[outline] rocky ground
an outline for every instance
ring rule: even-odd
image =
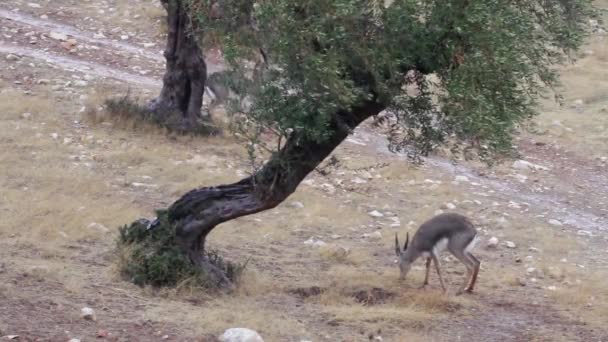
[[[608,39],[600,23],[590,23],[594,31],[578,62],[563,68],[565,106],[545,102],[542,115],[520,131],[517,142],[521,157],[492,168],[468,162],[454,163],[436,155],[419,167],[410,164],[405,157],[388,152],[383,136],[366,123],[334,155],[335,163],[309,176],[294,196],[275,210],[232,222],[214,231],[210,244],[232,260],[251,260],[242,286],[235,295],[214,298],[186,286],[173,291],[154,291],[133,286],[116,276],[114,242],[119,226],[167,206],[183,192],[194,187],[234,181],[248,172],[245,150],[229,137],[199,138],[171,136],[149,127],[133,127],[89,116],[107,97],[130,93],[148,99],[159,91],[163,68],[162,10],[154,0],[95,1],[69,0],[0,2],[0,218],[0,339],[32,341],[104,340],[125,341],[211,341],[227,328],[246,327],[258,331],[266,341],[365,341],[371,339],[390,341],[608,341],[604,318],[608,316],[608,171]],[[431,290],[416,290],[424,275],[421,261],[404,283],[398,283],[392,243],[395,233],[413,232],[420,222],[443,210],[468,214],[479,227],[481,239],[475,254],[483,261],[476,295],[442,297],[433,274]],[[452,293],[464,276],[464,267],[446,255],[443,262]],[[208,53],[212,71],[220,67],[218,53]],[[607,9],[608,1],[596,2]]]

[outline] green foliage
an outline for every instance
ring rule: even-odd
[[[214,288],[217,284],[212,283],[200,269],[195,266],[176,244],[175,233],[176,224],[169,221],[166,211],[158,211],[158,224],[152,229],[148,229],[149,222],[145,220],[134,221],[130,226],[123,226],[120,230],[120,235],[117,242],[120,258],[120,271],[122,276],[136,284],[143,286],[150,285],[155,287],[166,286],[174,286],[186,281],[205,288]],[[224,271],[229,280],[237,282],[247,264],[236,264],[226,261],[215,251],[207,251],[206,256],[211,264]]]
[[[585,36],[587,19],[594,14],[590,0],[475,0],[262,0],[219,0],[226,16],[212,19],[204,9],[210,9],[215,0],[189,0],[198,27],[219,37],[232,70],[240,101],[232,108],[233,112],[246,114],[247,128],[257,132],[268,128],[284,139],[296,131],[299,137],[314,141],[323,141],[328,135],[328,123],[336,112],[348,110],[363,101],[373,99],[387,107],[397,123],[393,128],[400,131],[400,139],[392,139],[393,148],[407,148],[415,154],[426,153],[441,145],[477,150],[486,158],[511,150],[511,133],[521,123],[536,113],[537,102],[544,92],[559,85],[554,65],[565,62],[572,51],[580,46]],[[254,47],[261,47],[269,57],[270,65],[253,73],[242,60],[250,57]],[[415,89],[415,94],[405,92],[406,86]]]

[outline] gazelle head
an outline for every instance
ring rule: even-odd
[[[409,240],[409,233],[406,233],[406,240],[402,251],[399,244],[397,232],[395,235],[395,251],[398,258],[398,263],[400,271],[400,279],[405,279],[406,275],[410,270],[412,262],[409,257],[409,253],[407,251]]]

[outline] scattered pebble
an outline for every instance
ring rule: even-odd
[[[496,237],[492,237],[488,240],[487,247],[488,248],[496,248],[498,246],[499,242],[498,238]]]
[[[514,242],[510,241],[505,241],[504,245],[508,248],[512,249],[516,248],[516,244]]]
[[[380,212],[376,210],[375,210],[368,212],[368,214],[369,216],[377,218],[384,217],[384,216],[385,215]]]
[[[91,308],[87,307],[85,307],[81,309],[81,318],[82,318],[86,320],[95,321],[96,319],[95,311]]]

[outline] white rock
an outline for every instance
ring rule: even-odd
[[[9,54],[5,56],[6,60],[11,61],[16,61],[20,59],[20,57],[16,55],[12,54]]]
[[[41,5],[37,3],[28,3],[28,7],[35,8],[41,8]]]
[[[548,286],[546,289],[550,291],[555,291],[557,290],[556,286]]]
[[[512,249],[516,248],[516,244],[514,242],[510,241],[505,241],[504,245],[508,248]]]
[[[368,212],[368,214],[369,216],[377,218],[384,217],[384,216],[385,215],[380,212],[376,210],[375,210]]]
[[[95,311],[91,308],[87,307],[85,307],[81,309],[81,318],[88,320],[94,321],[96,320]]]
[[[51,136],[53,139],[58,139],[59,136],[58,133],[52,133]]]
[[[88,225],[89,230],[90,229],[92,229],[100,231],[105,233],[111,231],[107,227],[99,223],[93,222]]]
[[[549,224],[555,226],[563,226],[563,223],[560,221],[556,219],[552,219],[548,221]]]
[[[512,167],[516,169],[525,170],[542,170],[544,171],[549,170],[548,168],[540,165],[534,164],[530,162],[523,160],[518,160],[513,163]]]
[[[444,206],[442,206],[442,210],[443,209],[453,210],[456,209],[456,205],[452,204],[454,203],[447,202],[449,203],[444,204]]]
[[[130,184],[133,185],[131,186],[138,188],[158,188],[158,185],[154,184],[140,183],[138,182],[134,182]]]
[[[593,236],[593,233],[591,231],[583,230],[578,230],[577,233],[577,235],[582,236],[589,236],[589,237]]]
[[[128,40],[129,38],[129,36],[127,35],[123,35],[119,38],[121,38],[121,40]]]
[[[142,45],[146,48],[150,48],[155,46],[157,44],[153,43],[145,43]]]
[[[366,233],[361,236],[364,238],[366,238],[375,241],[380,240],[382,239],[382,235],[380,231],[375,231],[375,232],[368,234]]]
[[[459,175],[455,177],[455,181],[458,182],[469,182],[469,181],[468,177],[460,175]]]
[[[351,182],[357,184],[363,184],[367,183],[367,181],[358,177],[356,177],[352,179]]]
[[[255,331],[250,329],[244,328],[232,328],[225,331],[219,338],[220,342],[264,342],[261,336]]]
[[[24,119],[28,119],[31,118],[32,114],[28,112],[24,113],[20,116]]]
[[[58,32],[56,32],[52,31],[51,33],[50,31],[49,37],[56,40],[62,41],[66,41],[68,38],[69,37],[65,34]]]
[[[315,237],[311,237],[311,238],[305,241],[304,244],[313,247],[318,248],[328,245],[324,241],[316,239]]]
[[[81,342],[81,340],[76,338],[73,338],[68,341],[69,342]]]
[[[298,201],[294,201],[290,203],[290,205],[292,208],[296,208],[299,209],[304,208],[304,204]]]
[[[497,237],[491,237],[488,241],[486,246],[489,248],[496,248],[498,245],[499,241]]]
[[[440,215],[444,213],[444,211],[440,209],[437,209],[434,213],[435,216]]]
[[[529,267],[526,269],[526,273],[529,274],[533,274],[536,270],[537,269],[533,267]]]
[[[327,243],[325,243],[325,242],[321,240],[318,240],[314,242],[312,246],[316,248],[318,248],[323,247],[327,245]]]

